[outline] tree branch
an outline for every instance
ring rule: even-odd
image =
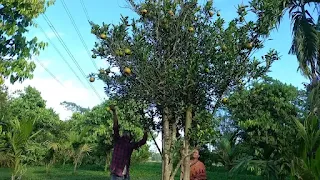
[[[196,149],[199,147],[196,147],[196,148],[195,147],[193,151],[190,151],[192,152],[184,156],[183,157],[176,166],[170,177],[170,178],[175,176],[178,170],[185,158],[192,155],[195,149]]]
[[[150,134],[159,152],[162,158],[162,153],[160,149],[158,144],[157,143],[152,133],[150,131]]]
[[[185,158],[187,158],[187,157],[192,155],[194,151],[195,150],[200,147],[198,146],[196,146],[193,150],[193,151],[192,151],[188,154],[184,156],[183,155],[183,159],[182,157],[179,162],[176,166],[170,177],[174,177],[177,173],[178,170]]]

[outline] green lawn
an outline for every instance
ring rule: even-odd
[[[60,167],[51,168],[51,172],[48,176],[45,172],[45,167],[29,167],[27,172],[23,178],[23,180],[45,180],[47,179],[54,180],[109,180],[109,173],[103,171],[103,167],[92,166],[88,166],[80,167],[77,174],[75,176],[72,172],[74,167],[70,166],[65,166],[64,168]],[[141,164],[132,165],[131,170],[131,180],[161,180],[161,163],[145,163]],[[213,179],[222,180],[256,180],[260,179],[262,178],[250,175],[238,175],[233,177],[229,177],[229,174],[220,168],[218,168],[214,171],[207,171],[208,180],[215,180]],[[10,180],[10,174],[11,173],[10,169],[0,168],[0,180]]]

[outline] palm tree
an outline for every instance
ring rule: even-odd
[[[76,173],[76,171],[79,165],[81,165],[82,160],[85,155],[89,155],[87,154],[92,151],[92,149],[90,145],[86,143],[84,143],[83,139],[86,134],[88,131],[88,129],[86,129],[81,132],[71,131],[68,134],[68,142],[72,150],[70,155],[71,155],[73,159],[74,169],[74,173]]]
[[[299,140],[298,156],[292,159],[291,171],[291,175],[300,179],[318,179],[320,176],[320,131],[319,127],[320,121],[318,117],[314,114],[310,113],[302,123],[299,120],[295,119],[296,128],[298,133],[298,142]]]
[[[53,142],[49,142],[47,145],[47,151],[46,155],[43,160],[44,160],[44,161],[46,165],[46,173],[48,174],[52,165],[56,162],[56,154],[61,148],[59,143]]]
[[[7,137],[9,146],[9,148],[5,150],[8,152],[8,156],[12,158],[14,167],[13,168],[12,180],[17,179],[21,179],[21,177],[26,170],[26,168],[22,161],[23,161],[25,149],[27,146],[29,141],[34,137],[41,132],[41,130],[36,132],[37,133],[32,133],[34,122],[34,120],[30,120],[26,119],[20,120],[15,119],[11,121],[10,131],[6,133]]]
[[[293,38],[291,47],[289,53],[296,55],[299,63],[299,67],[298,68],[304,76],[310,79],[314,79],[320,73],[319,68],[320,63],[319,40],[320,35],[317,29],[315,21],[307,9],[306,10],[307,5],[314,6],[316,7],[320,5],[320,0],[253,0],[251,3],[253,7],[253,11],[257,14],[259,18],[258,21],[263,24],[266,24],[266,29],[271,29],[279,26],[281,22],[283,15],[288,11],[292,24],[292,32]]]

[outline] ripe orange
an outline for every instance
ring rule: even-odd
[[[106,37],[107,37],[105,33],[101,33],[103,34],[100,34],[100,38],[102,39],[106,39]]]
[[[228,97],[227,99],[226,97],[222,99],[222,101],[225,105],[228,101]]]
[[[214,13],[213,11],[209,11],[210,18],[211,17],[215,14]]]
[[[94,82],[95,80],[95,78],[94,77],[90,77],[89,81],[90,79],[90,82]]]
[[[252,49],[253,47],[253,43],[251,42],[252,43],[247,43],[246,46],[247,49]]]
[[[144,15],[148,13],[149,12],[145,9],[142,9],[141,12],[142,15]]]
[[[131,69],[127,67],[124,68],[124,73],[126,73],[128,75],[132,74],[131,73]]]
[[[174,16],[174,12],[171,10],[168,12],[170,16]]]
[[[190,32],[194,32],[194,28],[193,27],[189,27],[188,30]]]
[[[128,48],[127,47],[124,51],[126,55],[131,55],[132,53],[130,49]]]

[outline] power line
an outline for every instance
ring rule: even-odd
[[[98,68],[94,60],[91,55],[90,51],[83,38],[73,18],[64,0],[61,0],[62,3],[64,8],[68,15],[73,25],[73,26],[75,29],[78,35],[79,36],[82,43],[87,52],[88,55],[96,69],[97,71],[98,69]]]
[[[89,22],[90,22],[90,18],[89,17],[88,12],[83,1],[84,0],[80,0],[81,4],[85,14],[88,21]]]
[[[65,63],[66,63],[69,68],[77,78],[83,86],[86,90],[87,88],[83,82],[80,78],[75,71],[64,57],[60,51],[50,39],[42,27],[38,24],[37,24],[39,28],[45,36],[46,38],[52,46],[57,52]]]
[[[57,37],[60,42],[63,46],[65,50],[66,50],[68,54],[76,65],[79,70],[85,79],[86,77],[86,76],[84,72],[74,57],[65,43],[49,19],[46,15],[47,14],[43,14],[43,16],[46,21]],[[100,100],[102,101],[103,100],[97,92],[96,90],[89,81],[87,81],[92,89]]]
[[[55,77],[57,76],[53,76],[55,75],[49,71],[39,59],[35,56],[34,55],[34,59],[42,66],[44,70],[54,78],[61,86],[66,87],[60,82],[62,81],[60,81]]]

